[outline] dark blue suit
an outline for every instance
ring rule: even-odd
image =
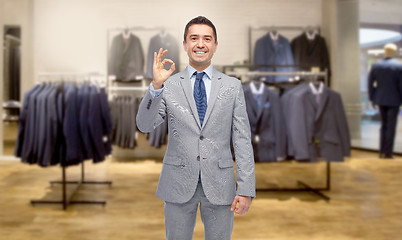
[[[256,41],[254,52],[254,64],[259,65],[294,65],[294,61],[289,41],[281,35],[279,35],[277,41],[273,41],[269,33]],[[292,67],[265,67],[257,70],[263,71],[284,72],[293,72],[296,70]],[[288,81],[289,76],[285,76],[266,76],[265,82],[279,82]]]
[[[250,124],[251,132],[251,138],[253,142],[254,155],[255,161],[264,162],[275,162],[280,158],[284,159],[286,156],[286,134],[282,111],[280,107],[279,95],[275,92],[269,90],[267,87],[263,86],[264,90],[260,97],[259,104],[256,100],[249,84],[248,84],[243,87],[244,91],[247,112]],[[259,141],[255,142],[255,138],[258,134]]]
[[[384,154],[390,156],[392,155],[397,122],[397,118],[400,106],[402,102],[402,64],[396,60],[391,58],[385,58],[372,65],[368,80],[369,98],[373,103],[379,106],[381,116],[382,124],[380,132],[380,154]]]
[[[101,109],[99,95],[95,86],[91,86],[89,97],[88,119],[87,117],[88,124],[90,141],[92,146],[93,156],[93,162],[102,162],[105,158],[105,148],[103,140],[103,129],[101,115]]]

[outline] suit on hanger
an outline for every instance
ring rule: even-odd
[[[200,178],[207,199],[214,205],[231,205],[236,194],[255,197],[255,181],[253,153],[250,138],[250,131],[243,91],[240,81],[213,70],[211,91],[204,120],[201,126],[187,69],[170,77],[164,84],[164,89],[160,97],[154,97],[148,90],[141,102],[137,116],[137,126],[143,132],[151,132],[167,118],[169,134],[168,144],[156,193],[157,197],[167,202],[174,203],[184,203],[190,200],[195,192]],[[236,181],[233,170],[234,164],[230,146],[231,139],[234,146],[236,165],[237,191],[236,188]]]
[[[251,138],[253,142],[255,161],[268,162],[266,161],[273,162],[278,161],[278,158],[283,159],[286,157],[286,135],[284,122],[281,106],[280,108],[279,94],[270,90],[265,86],[261,86],[265,89],[260,97],[260,103],[258,104],[251,89],[250,84],[246,84],[243,88],[247,107],[247,111],[251,129]],[[255,140],[258,135],[258,142]]]
[[[147,66],[146,77],[150,78],[151,80],[153,77],[153,66],[154,52],[158,52],[160,48],[165,49],[169,50],[168,51],[163,57],[163,59],[169,59],[173,60],[174,63],[175,61],[176,66],[180,66],[179,57],[180,56],[179,49],[178,41],[171,35],[167,33],[164,36],[160,33],[151,38],[149,45],[147,57]],[[164,68],[169,69],[171,65],[170,63],[167,63]],[[177,69],[172,73],[175,74],[178,72],[178,69]]]
[[[24,149],[26,152],[27,145],[24,146],[24,142],[26,144],[29,137],[29,130],[30,130],[28,126],[30,124],[29,119],[31,114],[33,113],[31,108],[29,106],[31,103],[37,91],[43,87],[43,85],[36,84],[33,88],[32,88],[24,94],[24,99],[19,118],[18,131],[17,139],[15,149],[15,156],[20,157],[23,162],[27,161],[23,155]]]
[[[279,34],[277,39],[275,42],[271,37],[269,33],[258,39],[255,45],[254,52],[254,64],[259,65],[294,65],[294,61],[289,41],[286,38]],[[294,67],[265,67],[257,69],[261,71],[284,72],[293,72],[295,71]],[[284,75],[280,76],[264,76],[266,82],[279,82],[288,81],[289,76]]]
[[[123,38],[123,34],[119,34],[113,38],[111,46],[110,53],[109,66],[108,75],[115,75],[117,81],[133,81],[137,80],[137,77],[144,75],[144,56],[142,47],[140,39],[136,35],[130,34],[127,41]]]
[[[380,132],[380,154],[384,154],[388,156],[392,155],[398,115],[400,106],[402,102],[402,63],[392,58],[384,58],[373,64],[369,74],[368,84],[369,98],[374,104],[379,106],[380,110],[382,124]]]
[[[314,39],[310,40],[307,36],[306,33],[302,33],[291,41],[291,47],[294,59],[295,65],[301,65],[300,70],[311,71],[311,67],[319,67],[321,71],[328,70],[328,74],[330,75],[330,66],[329,55],[326,43],[324,38],[318,34],[315,35]]]
[[[289,112],[293,115],[287,117],[288,125],[290,128],[290,137],[293,144],[294,151],[294,155],[297,160],[303,160],[308,159],[313,162],[319,157],[323,158],[327,161],[343,161],[344,156],[350,156],[350,139],[348,126],[342,102],[340,95],[327,87],[324,87],[323,92],[320,94],[318,102],[316,97],[312,92],[308,84],[305,84],[292,94],[292,96],[288,101]]]

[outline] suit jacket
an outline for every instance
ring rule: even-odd
[[[81,163],[84,158],[82,149],[84,146],[82,140],[80,129],[80,124],[78,115],[79,111],[79,107],[77,104],[77,97],[78,89],[74,84],[70,84],[65,86],[64,95],[65,106],[64,110],[63,131],[65,139],[66,147],[66,160],[60,163],[65,166],[75,165]]]
[[[251,130],[251,139],[254,140],[257,134],[259,137],[259,142],[253,141],[254,152],[255,160],[263,162],[269,161],[270,162],[274,162],[278,160],[278,158],[286,158],[286,134],[282,111],[280,106],[279,95],[275,92],[270,90],[264,85],[264,90],[260,99],[261,103],[259,108],[257,104],[249,84],[244,85],[244,93]]]
[[[236,194],[236,181],[233,169],[234,164],[230,146],[231,138],[234,148],[236,164],[237,195],[255,197],[255,176],[253,154],[250,137],[250,127],[246,111],[244,95],[240,81],[214,70],[210,96],[203,124],[200,123],[187,69],[183,71],[172,76],[166,81],[162,94],[156,98],[148,91],[141,102],[137,116],[137,126],[143,132],[151,132],[167,118],[169,134],[167,150],[163,161],[163,165],[156,193],[157,197],[167,202],[182,203],[189,201],[194,194],[200,177],[206,197],[213,205],[231,205]]]
[[[397,106],[401,105],[402,101],[402,63],[394,59],[390,58],[385,58],[372,65],[371,72],[370,70],[368,82],[369,98],[374,104],[382,106]],[[376,82],[376,87],[374,86],[374,82]]]
[[[314,162],[317,157],[322,157],[327,161],[343,161],[344,156],[350,156],[350,141],[349,130],[342,102],[340,95],[327,87],[324,87],[324,91],[321,95],[319,103],[317,103],[315,97],[307,83],[296,91],[289,100],[288,105],[289,111],[292,115],[288,117],[290,131],[290,137],[293,144],[294,151],[294,155],[297,160],[302,160],[309,159]],[[317,153],[316,143],[319,143],[319,153]]]
[[[272,39],[269,33],[257,40],[254,50],[254,64],[259,65],[294,65],[294,61],[291,49],[289,42],[286,38],[279,34],[277,42]],[[286,72],[293,72],[296,70],[292,67],[266,67],[258,69],[261,71]],[[289,76],[285,76],[266,76],[265,79],[266,82],[277,82],[288,81]]]
[[[147,66],[146,77],[147,77],[151,79],[153,78],[153,66],[154,52],[158,52],[160,48],[167,49],[168,51],[163,57],[163,59],[169,59],[173,60],[174,63],[175,61],[176,68],[173,74],[177,73],[180,65],[179,58],[180,55],[178,43],[177,41],[172,35],[168,34],[165,36],[161,36],[161,34],[158,34],[151,38],[149,45],[147,59]],[[168,70],[169,69],[170,69],[171,64],[167,63],[164,68]]]
[[[321,72],[326,69],[330,72],[330,64],[328,51],[326,43],[324,38],[317,34],[313,40],[309,40],[306,35],[306,33],[302,33],[302,34],[298,36],[291,41],[291,48],[293,53],[294,61],[296,65],[302,65],[301,70],[311,71],[311,67],[316,67],[314,66],[320,67]]]
[[[143,76],[144,72],[144,58],[142,46],[140,40],[136,35],[130,34],[127,45],[121,33],[113,38],[111,46],[109,64],[109,68],[108,75],[115,75],[117,80],[124,81],[131,81],[136,80],[136,76]]]

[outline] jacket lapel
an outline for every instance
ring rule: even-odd
[[[322,93],[320,97],[320,100],[318,106],[318,111],[317,109],[315,120],[317,121],[321,115],[325,107],[327,100],[328,100],[329,92],[326,86],[325,88],[325,85]]]
[[[246,102],[250,108],[252,112],[254,117],[256,118],[258,113],[258,108],[256,103],[252,92],[249,85],[247,85],[244,89],[244,93]]]
[[[180,82],[192,112],[195,119],[199,127],[200,129],[201,127],[197,109],[194,98],[191,85],[191,82],[189,78],[187,72],[188,74],[187,67],[185,70],[180,73],[181,82],[180,80]],[[205,119],[204,117],[204,125],[206,121],[205,122],[206,117]]]
[[[221,76],[219,72],[214,69],[213,70],[213,75],[211,85],[211,90],[207,107],[206,113],[204,118],[203,125],[201,129],[203,129],[206,124],[216,101],[221,85]],[[194,101],[194,105],[195,107],[195,103]],[[198,117],[198,112],[197,115]]]
[[[259,109],[258,110],[257,119],[259,119],[264,111],[265,111],[265,105],[267,101],[269,96],[268,93],[267,89],[266,88],[265,90],[265,86],[261,86],[264,87],[264,89],[262,95],[260,99],[261,103],[259,104],[261,104]],[[269,112],[269,109],[268,110]]]

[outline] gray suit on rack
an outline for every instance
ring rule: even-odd
[[[161,96],[155,98],[148,90],[140,105],[137,117],[137,126],[143,132],[151,132],[167,118],[169,135],[167,150],[163,161],[163,165],[156,194],[157,197],[165,201],[175,203],[184,203],[190,200],[196,190],[200,178],[207,199],[214,205],[231,205],[236,195],[255,197],[255,179],[253,153],[250,138],[250,127],[247,116],[244,95],[240,81],[214,70],[210,97],[203,124],[201,127],[187,69],[167,79],[165,83],[164,90]],[[236,180],[233,169],[234,164],[230,146],[231,139],[233,143],[236,163]]]
[[[290,140],[292,143],[295,159],[302,160],[308,159],[313,162],[319,157],[323,158],[327,161],[343,161],[344,156],[350,156],[350,141],[349,130],[344,109],[340,95],[326,86],[318,100],[312,92],[308,84],[299,87],[293,91],[291,98],[288,99],[285,113],[290,114],[286,116],[290,135]]]

